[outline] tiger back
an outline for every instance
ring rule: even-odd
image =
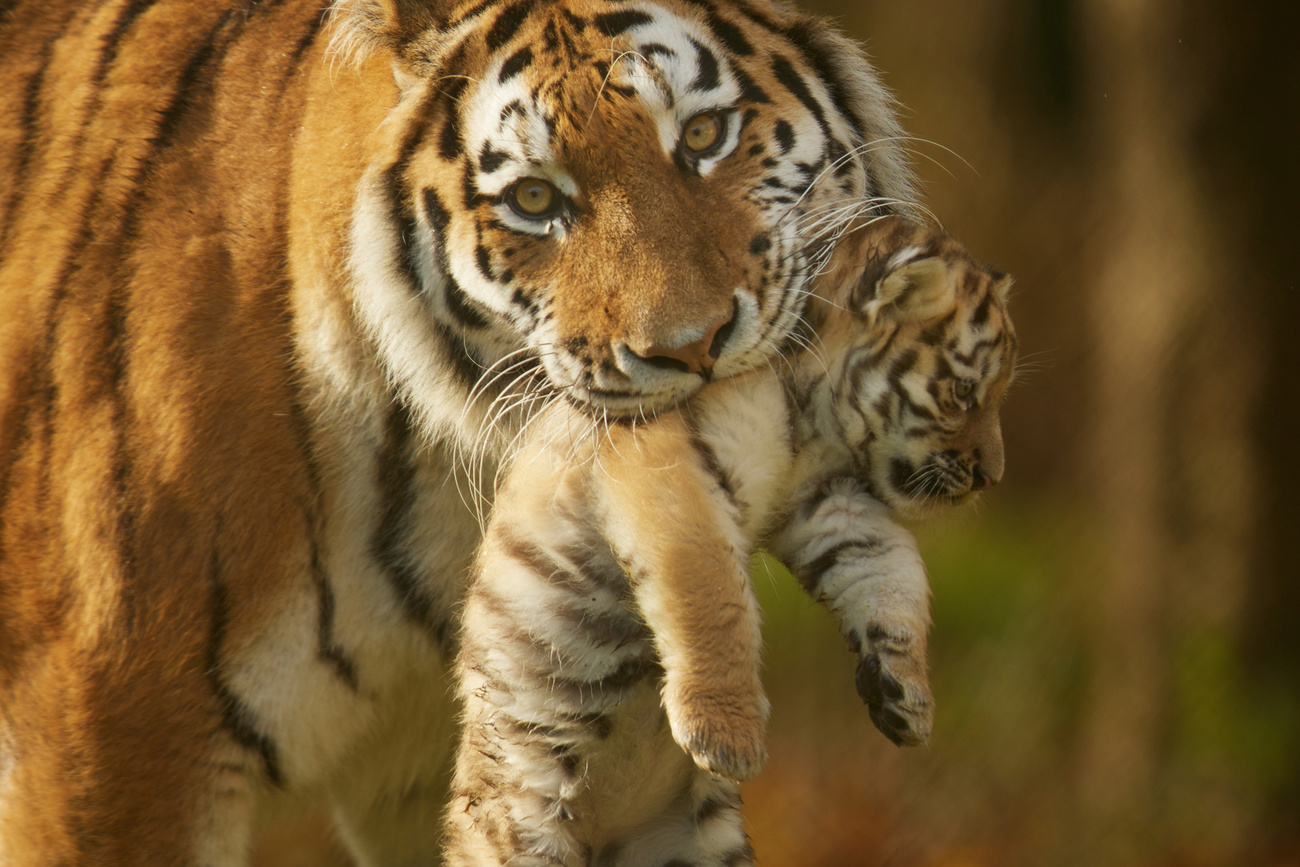
[[[929,737],[933,707],[925,667],[929,585],[914,540],[894,519],[953,505],[996,483],[1003,473],[997,409],[1014,364],[1015,339],[1006,311],[1007,278],[979,266],[953,240],[896,220],[876,220],[842,239],[826,276],[816,335],[783,366],[710,384],[687,405],[638,424],[613,426],[593,436],[586,418],[558,406],[535,421],[504,483],[485,536],[464,618],[458,677],[467,714],[448,825],[454,864],[505,864],[518,855],[549,864],[586,864],[584,853],[609,851],[608,864],[674,860],[703,865],[749,863],[735,784],[760,770],[768,705],[759,677],[759,612],[746,574],[754,547],[765,540],[793,566],[811,595],[831,609],[860,660],[856,684],[879,729],[898,744],[922,743]],[[666,840],[656,831],[667,823],[688,830]]]

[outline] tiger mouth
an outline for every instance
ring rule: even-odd
[[[615,390],[576,385],[565,388],[562,392],[571,405],[580,411],[592,415],[601,415],[621,419],[646,418],[675,407],[695,394],[706,381],[701,377],[694,388],[680,388],[651,392],[631,390]]]
[[[969,501],[977,492],[974,487],[974,474],[960,466],[931,458],[915,466],[906,461],[894,461],[891,467],[890,477],[891,487],[908,500],[920,503],[946,503],[957,505]]]

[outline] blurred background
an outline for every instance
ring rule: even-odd
[[[1025,364],[1003,412],[1009,472],[975,511],[919,530],[934,589],[931,670],[938,717],[929,748],[899,750],[875,731],[852,686],[853,660],[831,622],[778,567],[761,564],[754,574],[766,609],[766,678],[774,705],[769,765],[745,790],[751,831],[762,867],[987,867],[1017,865],[1300,867],[1300,424],[1300,325],[1295,208],[1300,190],[1300,3],[1154,0],[802,0],[863,41],[901,103],[929,206],[979,258],[1017,277],[1013,308]],[[325,864],[324,824],[312,820],[268,842],[264,864]]]

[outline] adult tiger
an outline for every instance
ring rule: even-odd
[[[316,0],[12,0],[0,6],[0,713],[0,864],[243,864],[257,821],[282,800],[315,799],[332,804],[343,837],[362,864],[427,863],[436,856],[452,721],[443,659],[479,527],[464,495],[491,473],[533,402],[566,398],[600,418],[652,411],[778,353],[797,327],[809,277],[828,251],[827,232],[871,199],[907,203],[912,191],[889,101],[858,48],[822,23],[761,0],[344,0],[328,11]]]

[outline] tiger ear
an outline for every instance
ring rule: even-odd
[[[915,249],[895,255],[886,266],[884,274],[865,290],[859,304],[859,310],[873,323],[884,315],[907,321],[923,321],[941,316],[953,308],[956,301],[956,290],[948,264],[942,257],[932,256],[917,257]]]
[[[387,52],[394,57],[396,73],[400,83],[405,75],[419,75],[421,46],[447,22],[454,0],[336,0],[331,12],[337,24],[332,44],[333,50],[348,60],[359,62],[374,52]]]

